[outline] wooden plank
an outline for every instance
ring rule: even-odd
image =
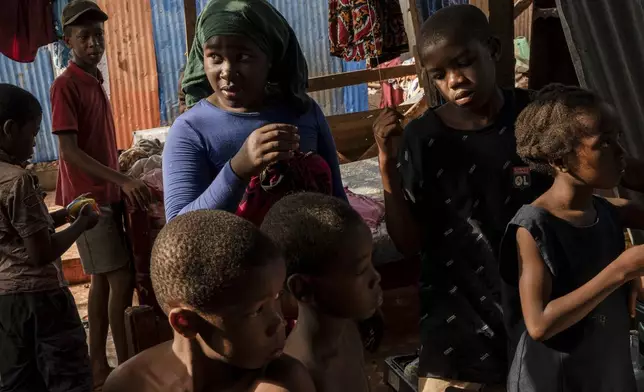
[[[128,359],[146,349],[160,343],[160,338],[157,330],[156,317],[155,313],[152,307],[144,305],[142,306],[135,306],[127,308],[125,312],[125,328],[128,351]]]
[[[533,1],[534,0],[517,0],[514,4],[514,19],[516,19],[526,10],[532,5]]]
[[[489,22],[494,35],[501,41],[501,58],[497,65],[497,83],[500,87],[509,88],[514,87],[515,79],[514,36],[514,0],[495,0],[489,2]]]
[[[433,106],[438,104],[438,94],[427,71],[423,68],[422,60],[419,53],[418,42],[420,38],[421,24],[417,6],[415,0],[399,0],[401,7],[405,29],[407,35],[411,53],[414,57],[419,83],[425,94],[425,99]]]
[[[387,68],[362,70],[328,75],[309,78],[309,85],[308,92],[312,92],[337,88],[371,82],[408,76],[412,75],[416,75],[416,67],[413,65],[404,65]]]
[[[189,53],[194,39],[197,16],[196,7],[196,0],[184,0],[185,27],[186,35],[186,43],[187,53]]]
[[[376,109],[374,110],[338,115],[327,116],[326,119],[332,131],[339,132],[346,130],[349,130],[355,127],[371,126],[380,112],[381,112],[381,109]],[[412,105],[406,104],[408,105],[400,105],[397,109],[403,112],[409,109]]]

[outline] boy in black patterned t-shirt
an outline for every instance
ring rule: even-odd
[[[406,256],[422,255],[421,292],[421,350],[419,370],[419,391],[445,391],[449,386],[477,390],[503,389],[507,370],[507,342],[501,310],[501,288],[497,261],[498,245],[508,222],[522,205],[531,202],[550,186],[552,180],[530,170],[517,156],[513,126],[517,115],[530,101],[530,93],[520,89],[501,90],[495,82],[495,65],[500,53],[500,42],[493,37],[486,17],[477,7],[466,5],[443,8],[423,24],[419,46],[422,61],[447,103],[429,110],[402,130],[400,126],[401,115],[392,109],[385,109],[374,124],[375,137],[379,147],[380,168],[385,192],[387,229],[397,247]]]

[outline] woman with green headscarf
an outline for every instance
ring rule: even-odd
[[[169,221],[179,214],[200,209],[220,209],[235,212],[244,195],[245,188],[251,178],[260,174],[270,164],[288,159],[298,152],[316,152],[327,162],[331,172],[333,194],[345,198],[334,141],[321,109],[306,93],[308,73],[306,62],[295,34],[282,15],[265,0],[210,0],[198,19],[194,42],[189,54],[182,85],[189,110],[179,117],[171,127],[166,143],[163,159],[163,170],[166,216]]]

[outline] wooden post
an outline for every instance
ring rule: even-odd
[[[424,69],[419,55],[419,51],[417,43],[420,35],[421,25],[417,7],[415,0],[399,0],[403,15],[403,19],[408,40],[410,52],[414,57],[420,86],[424,89],[426,99],[430,106],[436,105],[438,101],[437,94],[431,82],[431,80],[428,74]]]
[[[196,6],[196,0],[184,0],[185,27],[186,37],[186,57],[190,50],[194,39],[195,33],[195,29],[197,17]]]
[[[494,35],[500,39],[501,43],[501,58],[497,66],[497,83],[502,87],[509,88],[514,86],[515,61],[514,52],[514,4],[513,0],[494,0],[489,2],[489,21]]]

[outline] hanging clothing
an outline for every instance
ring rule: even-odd
[[[331,55],[342,58],[347,61],[356,61],[369,60],[370,66],[376,66],[371,62],[372,58],[376,64],[395,58],[408,50],[408,41],[406,36],[402,14],[398,0],[329,0],[329,27],[330,49]]]
[[[391,107],[396,107],[403,103],[405,99],[404,96],[405,92],[398,79],[392,79],[381,81],[381,97],[380,108]],[[399,56],[397,58],[380,65],[379,68],[387,68],[402,65],[402,61]]]
[[[33,62],[36,57],[38,49],[56,40],[52,0],[3,0],[3,9],[0,15],[0,53],[15,61],[26,63]]]

